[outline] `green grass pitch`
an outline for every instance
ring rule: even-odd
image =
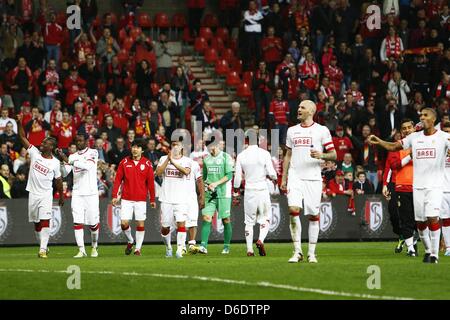
[[[317,248],[318,264],[309,264],[304,261],[297,264],[287,264],[292,252],[291,244],[266,244],[268,257],[246,257],[245,244],[232,244],[230,256],[221,255],[222,245],[209,245],[208,255],[186,256],[182,259],[168,259],[164,258],[165,248],[161,245],[144,245],[141,257],[124,255],[124,246],[99,246],[99,258],[73,259],[77,247],[63,246],[51,246],[48,260],[37,259],[37,247],[0,248],[0,299],[241,299],[392,299],[396,298],[429,299],[450,299],[450,257],[441,256],[438,265],[422,264],[422,257],[410,258],[403,253],[394,254],[394,243],[380,242],[361,242],[357,243],[319,243]],[[72,265],[79,266],[81,273],[81,289],[68,290],[66,269]],[[377,265],[380,271],[380,289],[368,289],[367,282],[372,273],[368,273],[368,266]],[[303,245],[303,251],[307,253],[307,245]]]

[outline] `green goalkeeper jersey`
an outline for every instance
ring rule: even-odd
[[[228,154],[222,151],[215,157],[210,154],[204,158],[203,163],[203,179],[208,186],[211,183],[216,182],[228,175],[230,180],[225,183],[220,185],[216,188],[218,198],[231,198],[232,194],[232,186],[231,179],[232,181],[233,165],[233,161],[232,157]],[[212,196],[212,192],[207,191],[207,196]]]

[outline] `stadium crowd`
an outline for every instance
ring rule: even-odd
[[[368,194],[381,191],[386,152],[368,143],[368,135],[375,134],[387,140],[400,140],[399,126],[402,119],[409,118],[419,125],[419,111],[423,106],[436,108],[441,123],[449,120],[450,81],[449,10],[448,0],[400,0],[368,1],[330,0],[250,1],[220,0],[219,26],[228,28],[237,45],[244,72],[251,76],[251,95],[247,105],[254,114],[254,128],[275,128],[280,130],[280,156],[273,159],[280,176],[287,128],[295,123],[299,102],[308,98],[316,102],[318,111],[315,121],[328,127],[332,133],[338,159],[323,164],[324,198],[339,195]],[[178,128],[190,129],[191,117],[201,120],[204,131],[244,128],[245,122],[239,103],[234,103],[226,114],[219,119],[200,79],[196,79],[182,56],[174,68],[174,49],[165,32],[158,33],[154,41],[139,28],[137,18],[144,1],[123,0],[123,15],[111,13],[99,16],[96,0],[67,1],[81,7],[82,30],[68,30],[65,26],[66,16],[57,13],[43,0],[34,9],[32,0],[1,0],[0,5],[0,47],[1,51],[0,90],[1,103],[0,132],[0,198],[20,198],[28,196],[25,190],[30,161],[26,151],[18,141],[15,115],[20,113],[31,144],[38,146],[46,135],[55,136],[61,149],[69,154],[77,151],[72,139],[79,132],[89,136],[89,146],[99,151],[98,186],[103,198],[109,195],[116,167],[129,153],[132,140],[145,137],[148,149],[145,154],[155,166],[161,156],[168,153],[171,133]],[[193,39],[199,35],[206,4],[204,0],[187,0],[188,16],[188,31]],[[377,3],[381,10],[381,29],[371,30],[368,26],[371,14],[367,13],[367,6]],[[194,148],[191,157],[202,160],[206,153],[204,142],[200,141]],[[70,197],[71,181],[66,181],[64,197]]]

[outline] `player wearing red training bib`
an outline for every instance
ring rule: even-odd
[[[337,156],[332,140],[331,134],[327,127],[318,124],[313,121],[314,114],[316,113],[316,107],[315,103],[309,100],[305,100],[300,103],[298,111],[298,116],[299,124],[288,129],[286,143],[287,151],[283,165],[282,189],[287,191],[288,203],[290,216],[290,229],[294,247],[294,253],[289,262],[294,263],[303,260],[303,254],[301,248],[301,225],[299,217],[301,209],[308,216],[309,222],[309,238],[308,261],[311,263],[317,263],[315,251],[319,233],[319,213],[322,191],[322,180],[320,164],[322,160],[335,160]]]
[[[423,262],[428,263],[438,263],[438,258],[441,228],[439,219],[443,197],[443,192],[445,181],[445,163],[450,147],[450,134],[436,129],[434,126],[437,116],[435,110],[428,108],[422,109],[420,118],[424,130],[409,135],[400,141],[391,143],[384,141],[373,135],[369,137],[369,142],[375,145],[379,145],[389,151],[394,151],[412,148],[413,168],[413,197],[415,218],[420,237],[425,247],[425,254]]]

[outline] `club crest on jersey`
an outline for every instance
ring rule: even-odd
[[[61,208],[58,206],[53,206],[52,209],[52,218],[50,221],[50,236],[53,237],[57,235],[61,228],[62,220],[61,212]]]
[[[365,206],[365,220],[367,224],[370,231],[374,232],[381,231],[381,227],[383,224],[383,206],[381,201],[371,201],[367,200]]]
[[[294,147],[310,147],[312,144],[312,137],[294,137],[293,139],[293,143]]]
[[[140,166],[141,171],[144,171],[145,167],[144,163],[143,165],[142,163]]]
[[[416,158],[419,159],[435,159],[436,157],[436,149],[434,148],[420,148],[416,150]]]

